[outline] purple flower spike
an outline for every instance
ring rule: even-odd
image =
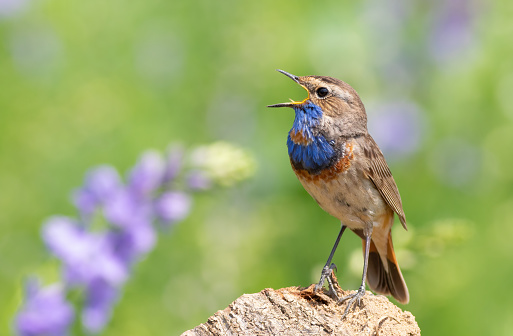
[[[136,195],[145,196],[161,186],[164,176],[164,169],[165,167],[163,158],[157,151],[146,151],[140,158],[136,165],[129,174],[129,180],[128,185],[130,190],[132,190]]]
[[[224,166],[214,159],[227,156],[230,167],[235,164],[235,174],[248,166],[246,156],[224,144],[202,149],[210,154],[211,161],[199,165],[196,169],[182,174],[181,169],[185,161],[183,147],[171,147],[165,159],[158,153],[153,151],[145,152],[128,175],[128,181],[125,185],[116,170],[110,166],[101,166],[89,171],[82,187],[73,193],[73,202],[80,212],[80,219],[58,216],[51,217],[43,224],[42,237],[48,249],[62,264],[62,281],[66,290],[78,289],[80,293],[80,311],[82,326],[80,332],[92,335],[101,333],[111,318],[114,306],[120,298],[122,289],[130,274],[132,267],[154,248],[158,236],[153,222],[173,224],[186,218],[190,213],[192,202],[190,194],[174,189],[179,186],[196,192],[210,188],[213,182],[206,172],[214,171],[223,178],[230,177],[223,169],[215,169]],[[73,308],[65,299],[65,293],[58,285],[42,289],[35,284],[27,287],[25,303],[15,319],[16,329],[20,336],[67,336],[75,314]],[[96,218],[103,225],[101,231],[88,223],[96,223]],[[175,181],[178,176],[187,180]]]
[[[103,330],[106,324],[110,320],[112,313],[113,305],[117,302],[119,293],[118,289],[114,287],[110,284],[100,279],[96,279],[90,283],[87,289],[87,299],[82,314],[82,323],[84,326],[90,333],[97,334]]]
[[[57,284],[43,288],[40,288],[39,284],[33,279],[27,283],[26,294],[26,301],[16,318],[15,325],[18,335],[23,336],[38,336],[42,335],[51,336],[64,336],[69,334],[68,330],[74,319],[74,312],[72,307],[66,300],[62,288]]]
[[[159,199],[156,200],[155,205],[155,211],[158,217],[162,220],[167,223],[171,223],[183,220],[188,214],[191,208],[192,200],[190,196],[182,192],[166,192],[161,195]]]

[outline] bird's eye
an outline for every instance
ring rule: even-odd
[[[329,91],[326,87],[321,87],[316,90],[317,95],[319,98],[323,98],[328,95]]]

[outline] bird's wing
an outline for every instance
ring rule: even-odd
[[[397,187],[391,172],[380,149],[373,139],[370,135],[365,135],[360,143],[363,149],[363,153],[365,157],[364,163],[364,173],[374,184],[386,202],[398,216],[404,228],[407,230],[405,215],[403,210],[401,198]]]

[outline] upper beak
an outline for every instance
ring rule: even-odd
[[[269,107],[292,107],[293,105],[301,103],[302,102],[294,102],[296,101],[291,100],[291,102],[282,103],[270,105],[266,106]],[[291,74],[283,70],[277,69],[277,71],[285,75],[293,80],[300,85],[301,85],[299,81],[299,77]]]
[[[285,75],[293,80],[297,83],[299,84],[299,77],[291,74],[283,70],[277,69],[277,71]]]

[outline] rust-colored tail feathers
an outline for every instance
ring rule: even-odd
[[[367,282],[372,291],[385,295],[391,295],[399,302],[406,305],[409,301],[409,293],[405,282],[399,267],[394,251],[391,233],[389,230],[388,240],[385,259],[381,257],[374,243],[371,240],[368,263]],[[386,265],[384,265],[383,259],[386,260]],[[362,242],[365,248],[365,241]]]

